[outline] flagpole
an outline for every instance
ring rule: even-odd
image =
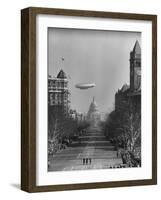
[[[63,58],[65,57],[61,57],[62,65],[62,70],[64,68],[63,63],[65,59]]]

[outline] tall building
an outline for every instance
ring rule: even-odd
[[[58,77],[53,77],[49,76],[48,79],[48,104],[50,108],[50,109],[54,109],[54,111],[59,112],[65,114],[67,114],[69,110],[69,102],[70,104],[69,98],[70,92],[69,94],[68,83],[67,77],[64,71],[61,69],[57,76]]]
[[[141,49],[138,41],[136,41],[136,42],[133,49],[130,53],[130,90],[133,92],[137,91],[141,89]]]
[[[133,49],[130,53],[130,83],[129,87],[126,83],[115,95],[115,109],[118,110],[118,109],[124,107],[122,106],[126,106],[126,102],[129,101],[136,112],[140,113],[141,111],[141,49],[138,41],[137,40],[133,48]]]
[[[134,110],[138,113],[141,113],[141,49],[138,41],[137,40],[134,46],[133,51],[131,51],[130,56],[130,90],[129,97]]]
[[[87,121],[89,122],[92,127],[97,127],[99,125],[100,119],[100,113],[99,113],[97,105],[94,96],[93,99],[89,107],[89,109],[87,115]]]

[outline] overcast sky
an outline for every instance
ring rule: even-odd
[[[129,84],[129,60],[130,52],[133,48],[136,40],[138,40],[141,46],[141,34],[136,32],[127,32],[109,31],[73,29],[48,28],[48,59],[49,75],[56,76],[62,68],[69,78],[69,88],[71,92],[71,108],[83,113],[88,111],[89,105],[92,100],[93,96],[94,96],[97,103],[99,109],[101,113],[105,113],[111,111],[114,107],[114,96],[118,89],[122,87],[122,85],[126,83]],[[81,90],[77,88],[75,88],[75,84],[84,82],[87,83],[95,83],[96,87],[85,90]],[[65,59],[62,62],[62,56]]]

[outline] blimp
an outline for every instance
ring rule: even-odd
[[[94,83],[79,83],[75,85],[76,88],[83,89],[87,89],[95,87],[97,85]]]

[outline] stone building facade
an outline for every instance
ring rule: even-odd
[[[141,49],[139,44],[137,40],[133,49],[134,50],[130,52],[130,91],[132,92],[136,92],[140,90],[141,90]]]
[[[140,113],[141,111],[141,49],[138,41],[136,41],[136,42],[133,49],[130,53],[130,85],[124,84],[122,88],[118,90],[118,91],[115,95],[115,110],[117,110],[122,107],[127,105],[127,103],[130,103],[135,111]]]
[[[68,82],[67,77],[64,71],[62,70],[60,70],[60,71],[57,76],[58,77],[53,77],[49,76],[48,79],[48,105],[50,108],[50,109],[55,111],[59,113],[68,114],[69,110],[69,102],[70,104],[69,97],[70,93],[68,87]]]

